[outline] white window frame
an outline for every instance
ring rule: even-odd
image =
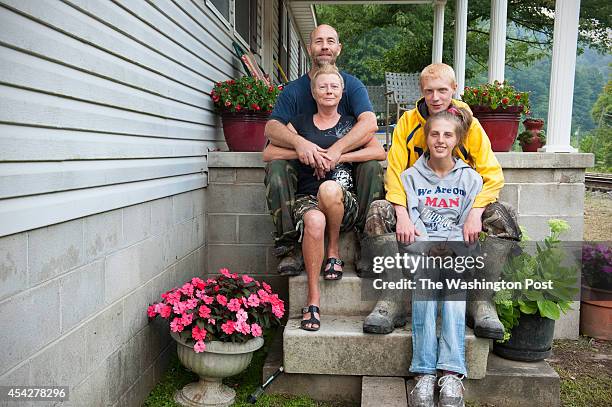
[[[250,46],[247,40],[245,40],[237,30],[236,28],[235,15],[235,0],[230,0],[232,4],[231,8],[230,13],[232,17],[232,33],[234,37],[244,48],[247,52],[250,52]]]
[[[232,23],[226,19],[223,15],[216,7],[212,2],[211,0],[205,0],[205,3],[207,6],[219,19],[229,30],[232,30]],[[231,21],[233,18],[233,12],[234,0],[229,0],[229,17]]]
[[[235,14],[236,0],[229,0],[229,21],[225,19],[225,18],[212,2],[211,0],[205,0],[205,2],[208,7],[219,19],[228,29],[233,36],[239,44],[243,46],[245,50],[250,51],[250,45],[248,39],[244,39],[241,35],[236,29]],[[261,44],[257,44],[257,48],[254,52],[258,54],[261,48]],[[257,21],[254,22],[257,24]]]
[[[232,16],[232,32],[234,36],[238,41],[242,45],[243,45],[248,52],[251,52],[251,48],[248,39],[244,39],[241,35],[236,29],[235,14],[235,4],[236,0],[230,0],[233,6],[230,11],[230,13]],[[259,54],[260,48],[260,44],[257,44],[257,49],[252,52]],[[248,30],[250,31],[251,26]],[[257,24],[257,21],[254,22]],[[249,12],[250,15],[250,9]],[[258,17],[259,19],[259,14]]]

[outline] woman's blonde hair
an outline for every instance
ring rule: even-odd
[[[457,156],[457,149],[465,143],[468,131],[472,123],[473,117],[471,111],[465,108],[452,106],[448,109],[434,114],[428,117],[424,127],[425,136],[428,136],[434,122],[440,120],[446,120],[455,124],[455,133],[457,136],[457,144],[453,152],[453,155]]]
[[[311,92],[314,92],[315,88],[316,81],[319,76],[326,74],[332,74],[338,76],[342,89],[344,89],[344,81],[339,71],[335,65],[328,64],[324,64],[317,69],[313,75],[311,82]]]

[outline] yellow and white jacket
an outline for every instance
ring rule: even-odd
[[[400,174],[405,170],[413,165],[426,149],[426,139],[423,128],[426,120],[419,111],[419,107],[426,110],[425,102],[423,98],[417,102],[415,108],[404,113],[398,122],[393,134],[392,144],[387,158],[388,164],[385,179],[386,198],[390,203],[406,206],[407,200],[406,194],[400,179]],[[476,196],[473,207],[482,208],[497,200],[504,183],[504,179],[501,167],[492,150],[489,139],[478,120],[474,118],[468,132],[464,145],[459,148],[459,157],[483,177],[483,186],[481,192]],[[457,107],[469,108],[466,103],[453,99],[451,103]]]

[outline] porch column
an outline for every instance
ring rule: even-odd
[[[577,150],[570,145],[571,124],[576,56],[579,20],[580,0],[556,0],[555,9],[555,18],[553,40],[553,47],[547,128],[547,144],[538,151],[553,152],[576,152]]]
[[[456,0],[455,23],[454,50],[454,66],[457,82],[457,90],[455,94],[457,98],[462,94],[465,86],[465,71],[466,49],[467,27],[467,20],[468,0]]]
[[[504,78],[505,56],[506,29],[507,21],[507,0],[491,0],[491,7],[490,33],[489,48],[488,77],[489,84],[496,80],[503,82]]]
[[[446,0],[436,0],[434,4],[434,27],[433,36],[432,59],[432,63],[438,63],[442,62],[443,48],[444,17],[444,11]]]

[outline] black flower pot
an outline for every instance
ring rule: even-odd
[[[502,357],[508,359],[522,361],[537,361],[545,359],[551,355],[555,321],[548,318],[542,317],[538,314],[533,315],[521,314],[518,325],[513,328],[511,332],[511,337],[508,342],[502,343],[494,342],[493,352]]]

